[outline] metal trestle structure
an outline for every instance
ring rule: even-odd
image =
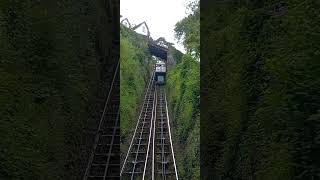
[[[178,175],[175,160],[172,142],[166,97],[164,86],[156,86],[154,83],[153,74],[150,80],[136,127],[120,173],[121,179],[126,180],[165,180],[178,180]]]

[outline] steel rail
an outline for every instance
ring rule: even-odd
[[[144,97],[144,101],[139,115],[138,121],[136,125],[135,130],[130,143],[129,148],[126,155],[123,165],[121,169],[120,176],[122,176],[124,168],[126,164],[128,156],[130,152],[134,139],[136,133],[140,120],[143,110],[144,105],[147,98],[148,92],[151,85],[154,74],[154,71],[149,81],[148,87]]]
[[[162,180],[166,180],[166,166],[165,148],[164,146],[166,138],[165,139],[164,128],[165,130],[164,124],[166,121],[163,114],[163,101],[164,103],[162,89],[159,90],[161,93],[159,97],[160,102],[159,106],[160,112],[160,142],[161,162],[161,168]]]
[[[107,175],[109,166],[108,166],[110,161],[111,155],[113,149],[114,141],[116,134],[116,129],[117,131],[116,127],[118,127],[119,118],[120,112],[120,108],[118,108],[118,110],[115,124],[115,128],[113,130],[111,143],[110,143],[111,145],[109,149],[108,155],[107,158],[108,156],[107,160],[104,174],[103,178],[104,180],[108,177]]]
[[[155,172],[158,174],[155,179],[169,180],[174,179],[178,180],[178,176],[173,148],[170,127],[170,122],[168,112],[166,97],[165,91],[164,87],[158,86],[156,87],[157,94],[157,107],[156,109],[157,113],[156,117],[155,136],[156,142],[155,140],[154,146],[158,149],[154,152],[158,155],[153,158],[157,163]]]
[[[136,163],[137,161],[138,157],[140,148],[141,142],[142,137],[145,124],[145,121],[147,116],[147,112],[146,111],[144,115],[143,123],[140,134],[139,139],[138,147],[136,152],[135,161]],[[135,163],[132,171],[131,180],[133,180],[135,171],[136,165],[137,164]],[[149,107],[149,105],[151,98],[151,92],[148,93],[150,93],[149,96],[147,105],[146,109],[150,108]],[[144,168],[143,177],[144,180],[145,173],[145,169],[146,165]],[[150,134],[151,132],[152,126],[150,126]],[[148,146],[149,148],[150,141],[148,142]],[[146,159],[147,161],[148,156],[146,154]],[[150,149],[147,149],[147,153],[148,151]],[[151,88],[153,88],[152,86]],[[146,161],[144,162],[146,163]],[[151,125],[151,122],[150,123]],[[150,138],[150,135],[149,136]]]
[[[150,145],[151,141],[152,132],[153,128],[153,123],[152,123],[154,120],[154,113],[156,106],[156,92],[155,90],[153,97],[154,95],[153,100],[153,106],[152,110],[151,123],[150,121],[151,126],[149,132],[149,138],[148,143],[147,152],[145,160],[145,164],[144,169],[142,180],[146,179],[145,178],[145,175],[146,171],[148,158]]]
[[[170,139],[171,151],[173,158],[174,167],[175,171],[176,180],[178,180],[178,176],[176,164],[175,159],[173,147],[172,142],[170,126],[170,121],[168,111],[167,102],[166,93],[164,93],[165,98],[166,114],[167,118],[167,122],[169,134]]]
[[[141,154],[145,155],[145,159],[144,163],[142,178],[144,179],[146,173],[147,165],[152,134],[152,127],[153,129],[152,123],[155,105],[154,104],[155,95],[154,90],[154,85],[153,81],[154,75],[154,71],[150,79],[141,110],[136,127],[129,146],[121,171],[120,176],[123,177],[124,173],[129,174],[127,173],[131,174],[130,180],[134,180],[135,174],[142,173],[142,172],[136,172],[136,166],[138,163],[138,158]],[[129,167],[128,160],[130,154],[135,154],[134,160],[132,161],[133,165],[132,171],[129,172],[124,172],[127,165]],[[147,148],[146,146],[143,151],[147,151],[145,152],[141,152],[139,148],[143,148],[146,144],[141,143],[141,140],[145,140],[148,138],[142,138],[144,134],[147,134],[144,130],[148,129],[149,127],[148,140]],[[130,152],[132,151],[132,147],[134,144],[134,140],[138,140],[136,151]],[[151,113],[151,119],[150,116],[150,106],[152,110]],[[138,133],[138,126],[139,128],[140,133]],[[144,126],[148,123],[147,127]],[[145,116],[142,118],[143,114]],[[152,108],[151,106],[152,103]]]
[[[165,142],[164,143],[165,139],[163,139],[164,135],[164,129],[163,125],[164,121],[162,107],[163,109],[162,105],[163,105],[161,102],[160,106],[161,112],[160,110],[161,116],[161,137],[160,135],[161,139],[161,147],[162,157],[161,155],[162,159],[161,158],[162,162],[165,162],[165,153],[164,155],[165,150],[164,146]],[[165,180],[166,180],[166,175],[165,177],[166,172],[166,168],[164,163],[162,163],[162,172],[164,175],[162,179]],[[162,102],[162,100],[163,100],[161,95],[160,97]]]
[[[145,96],[137,124],[124,162],[121,171],[121,178],[130,180],[139,179],[143,180],[147,179],[156,180],[154,179],[171,180],[173,179],[178,180],[178,175],[173,147],[170,124],[166,94],[164,87],[154,85],[153,76],[150,80]],[[150,168],[149,164],[152,165]]]
[[[157,109],[155,106],[155,113],[154,111],[155,117],[153,123],[153,144],[152,148],[153,146],[152,155],[152,178],[150,179],[154,180],[155,178],[154,174],[155,170],[155,161],[154,163],[155,157],[155,144],[156,128],[156,121]],[[155,89],[155,96],[156,94],[155,102],[156,107],[157,105],[157,89]]]
[[[111,84],[106,101],[105,102],[104,108],[100,119],[98,128],[96,132],[95,140],[93,145],[93,149],[90,156],[83,179],[83,180],[87,180],[89,175],[90,170],[92,166],[93,161],[95,154],[96,149],[98,144],[101,131],[101,127],[106,114],[107,109],[109,102],[112,90],[114,89],[114,85],[116,80],[115,80],[119,69],[120,61],[117,64],[116,68],[114,72],[113,77]],[[112,145],[111,143],[109,151],[112,147]],[[114,137],[111,138],[114,139]],[[108,166],[108,164],[105,165]],[[110,155],[109,153],[108,155]]]

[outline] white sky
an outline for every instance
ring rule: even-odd
[[[120,13],[122,16],[121,20],[124,18],[128,18],[130,23],[136,25],[144,21],[146,22],[149,28],[150,33],[151,37],[155,40],[160,37],[164,37],[167,41],[173,43],[176,48],[182,52],[185,53],[183,45],[177,42],[174,38],[174,30],[175,24],[186,16],[187,16],[186,6],[189,0],[120,0]]]

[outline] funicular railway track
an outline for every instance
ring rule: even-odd
[[[171,180],[175,179],[178,180],[178,176],[176,166],[173,148],[170,127],[170,123],[168,113],[166,97],[165,90],[163,86],[158,86],[156,89],[156,117],[154,122],[155,126],[154,131],[154,150],[153,159],[154,179],[159,180],[157,179],[167,180]]]
[[[152,121],[154,117],[155,97],[154,84],[152,80],[154,73],[151,78],[145,95],[143,104],[138,120],[127,154],[122,167],[121,172],[121,179],[144,179],[147,169],[147,165],[149,153],[150,145],[151,147],[152,125],[153,125]]]
[[[120,179],[119,168],[120,170],[120,162],[119,158],[120,148],[120,130],[119,121],[120,117],[119,108],[120,103],[119,92],[120,83],[119,80],[119,61],[114,71],[111,84],[104,107],[99,123],[96,133],[92,151],[90,156],[88,162],[83,180],[116,180]]]
[[[169,117],[167,109],[167,105],[164,87],[155,85],[154,80],[154,73],[151,78],[145,95],[143,104],[137,124],[126,156],[122,166],[120,175],[122,180],[134,180],[138,179],[147,180],[178,180],[178,176],[176,167],[174,154],[171,137]]]

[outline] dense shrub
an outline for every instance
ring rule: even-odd
[[[188,55],[184,55],[179,64],[168,73],[168,80],[166,86],[168,94],[167,97],[169,104],[170,117],[173,124],[172,128],[174,139],[175,149],[177,160],[177,164],[179,176],[182,179],[199,179],[200,175],[200,63]]]
[[[100,83],[105,82],[102,78],[104,66],[109,59],[99,57],[107,55],[107,51],[111,49],[110,45],[112,38],[104,38],[106,34],[110,34],[110,28],[105,28],[108,22],[104,8],[99,9],[96,1],[75,0],[65,1],[8,1],[2,0],[0,4],[0,143],[0,179],[71,179],[76,176],[79,171],[80,147],[80,141],[84,124],[88,120],[89,112],[94,105]],[[102,19],[107,20],[99,24],[95,19]],[[95,46],[98,38],[101,46]]]
[[[213,1],[210,3],[214,9],[204,10],[202,31],[208,35],[203,39],[201,52],[206,52],[202,58],[207,58],[201,63],[202,71],[210,74],[201,74],[201,96],[205,101],[201,105],[204,110],[202,114],[202,130],[201,143],[205,145],[202,150],[202,171],[208,176],[203,179],[242,179],[281,180],[292,179],[319,179],[320,164],[316,155],[319,150],[319,135],[320,83],[319,79],[320,65],[319,61],[320,55],[319,30],[319,3],[311,0],[303,1],[288,0],[286,4],[286,9],[282,15],[271,13],[275,5],[274,1],[226,2],[217,4]]]
[[[136,124],[140,110],[140,108],[144,94],[150,78],[151,68],[153,62],[147,48],[147,44],[145,40],[142,36],[127,28],[121,25],[120,59],[121,70],[120,73],[120,83],[121,115],[121,137],[123,142],[127,144],[126,140],[130,139]]]

